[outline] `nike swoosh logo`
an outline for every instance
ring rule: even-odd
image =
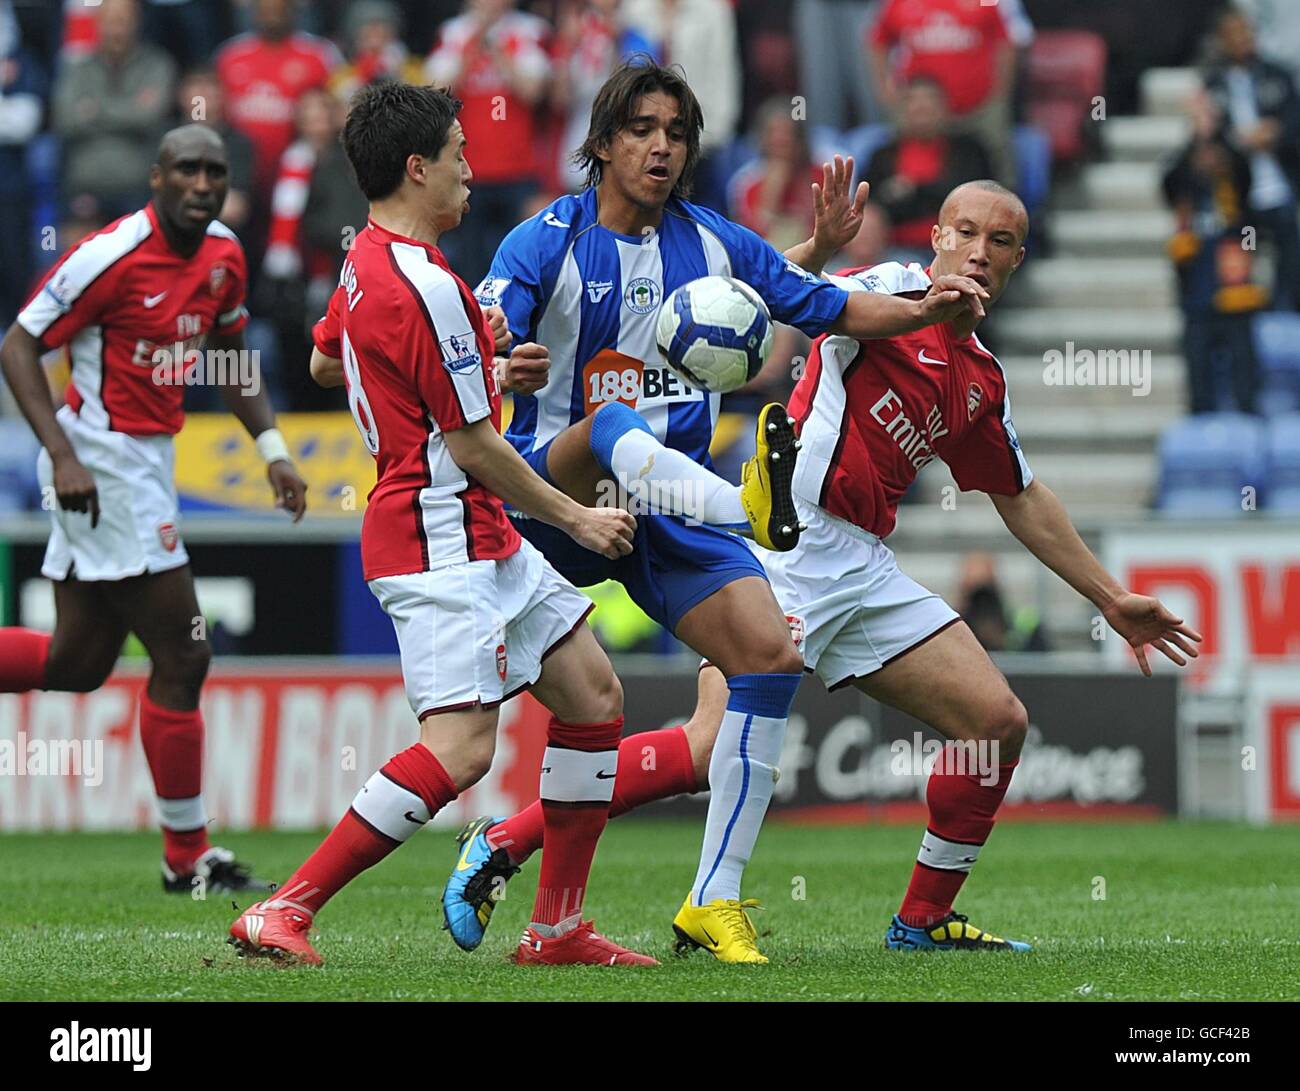
[[[701,926],[701,931],[714,947],[718,947],[718,941],[708,933],[707,929]]]
[[[933,364],[941,366],[949,366],[948,362],[931,357],[927,357],[926,351],[923,348],[918,354],[918,360],[923,363]]]
[[[456,871],[459,872],[467,869],[471,866],[467,858],[470,851],[473,845],[474,839],[483,828],[484,823],[471,832],[470,836],[466,838],[465,847],[456,865]]]
[[[415,817],[412,811],[408,810],[404,815],[404,818],[408,821],[420,825],[424,824],[423,820]]]
[[[143,302],[144,308],[149,309],[154,307],[164,299],[169,292],[165,291],[155,296],[145,296]]]
[[[616,773],[606,773],[599,770],[595,775],[597,779],[613,779],[616,777]]]

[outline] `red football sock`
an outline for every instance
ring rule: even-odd
[[[545,844],[531,924],[553,926],[580,915],[596,844],[608,820],[623,717],[607,723],[582,725],[565,724],[553,718],[548,729],[548,745],[544,756],[540,790]]]
[[[171,870],[182,875],[192,872],[195,860],[210,847],[207,834],[207,819],[201,796],[203,741],[204,727],[199,710],[172,710],[157,705],[142,691],[140,699],[140,729],[141,739],[154,784],[164,843],[164,859]]]
[[[277,890],[268,905],[286,904],[312,915],[353,878],[386,857],[459,793],[438,758],[422,744],[416,744],[392,757],[379,772],[375,773],[354,799],[353,804],[315,852]]]
[[[683,726],[641,733],[623,738],[619,746],[619,765],[608,817],[615,818],[645,803],[699,790],[689,746]],[[539,800],[489,829],[485,835],[492,846],[506,848],[513,864],[521,864],[543,845],[544,832],[542,807]]]
[[[8,627],[0,629],[0,693],[18,693],[44,688],[46,667],[51,639],[51,635],[23,628]]]
[[[996,784],[984,784],[980,772],[967,772],[963,763],[954,756],[958,752],[947,746],[935,764],[927,783],[928,823],[920,855],[929,863],[918,860],[898,915],[906,925],[922,928],[948,915],[955,899],[991,830],[1018,761],[999,764]]]

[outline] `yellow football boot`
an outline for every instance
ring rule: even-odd
[[[797,545],[802,528],[794,507],[792,484],[798,451],[801,444],[794,431],[794,421],[780,403],[769,403],[759,414],[756,436],[756,454],[742,466],[740,493],[741,502],[752,529],[753,538],[761,546],[776,551],[788,551]]]
[[[689,893],[673,922],[673,928],[678,938],[674,949],[682,955],[694,948],[704,949],[720,962],[737,963],[766,963],[770,961],[757,948],[757,933],[746,910],[762,908],[756,899],[736,900],[715,900],[701,907],[691,906]]]

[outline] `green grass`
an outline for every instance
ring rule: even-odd
[[[448,831],[428,832],[354,883],[320,914],[318,944],[327,966],[315,970],[241,961],[223,941],[233,914],[229,898],[201,902],[160,893],[154,835],[8,835],[0,838],[0,999],[284,999],[804,999],[1153,1000],[1276,999],[1300,997],[1300,942],[1293,923],[1300,898],[1300,827],[1261,829],[1225,824],[1008,824],[999,828],[957,904],[976,924],[1036,944],[1031,955],[905,955],[883,951],[880,940],[909,875],[919,831],[900,827],[824,828],[770,825],[747,876],[746,892],[769,906],[757,917],[768,967],[723,967],[699,952],[684,960],[671,955],[669,923],[692,877],[701,831],[695,822],[621,821],[611,825],[601,846],[588,907],[605,933],[662,959],[658,969],[519,968],[506,961],[530,910],[535,863],[511,884],[482,949],[465,956],[441,933],[437,895],[455,854]],[[223,840],[267,875],[281,879],[319,842],[318,834],[235,834]],[[1095,877],[1105,880],[1105,900],[1094,900]]]

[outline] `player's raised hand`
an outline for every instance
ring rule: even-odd
[[[530,342],[515,346],[508,359],[505,359],[500,370],[503,391],[520,394],[532,394],[546,385],[550,366],[549,351],[545,346]]]
[[[869,195],[869,183],[860,182],[855,193],[850,193],[855,161],[851,155],[846,159],[837,154],[833,162],[823,162],[823,183],[812,182],[812,193],[815,217],[814,242],[818,250],[828,257],[853,241],[862,226],[864,209]]]
[[[1158,599],[1129,592],[1118,597],[1103,611],[1103,615],[1110,626],[1131,645],[1143,674],[1150,677],[1152,673],[1146,654],[1146,644],[1154,647],[1178,666],[1187,666],[1187,658],[1196,658],[1199,654],[1194,644],[1202,641],[1201,635],[1169,611]]]
[[[582,507],[569,534],[577,543],[612,560],[630,554],[633,548],[632,542],[635,529],[635,518],[623,508],[611,507],[590,508]]]
[[[484,313],[494,338],[494,352],[499,355],[504,355],[510,348],[512,336],[509,330],[507,318],[503,309],[499,306],[491,306],[484,309]]]
[[[62,510],[90,513],[92,529],[97,527],[100,514],[96,482],[92,473],[73,455],[69,454],[64,458],[54,461],[52,482],[56,497]]]
[[[305,493],[308,487],[300,476],[291,462],[281,459],[268,463],[267,474],[276,498],[275,506],[292,513],[294,524],[300,521],[306,509]]]
[[[930,289],[921,301],[921,312],[925,325],[937,324],[954,320],[969,310],[977,320],[985,316],[983,301],[989,298],[987,290],[971,278],[949,274],[940,276],[933,281]]]

